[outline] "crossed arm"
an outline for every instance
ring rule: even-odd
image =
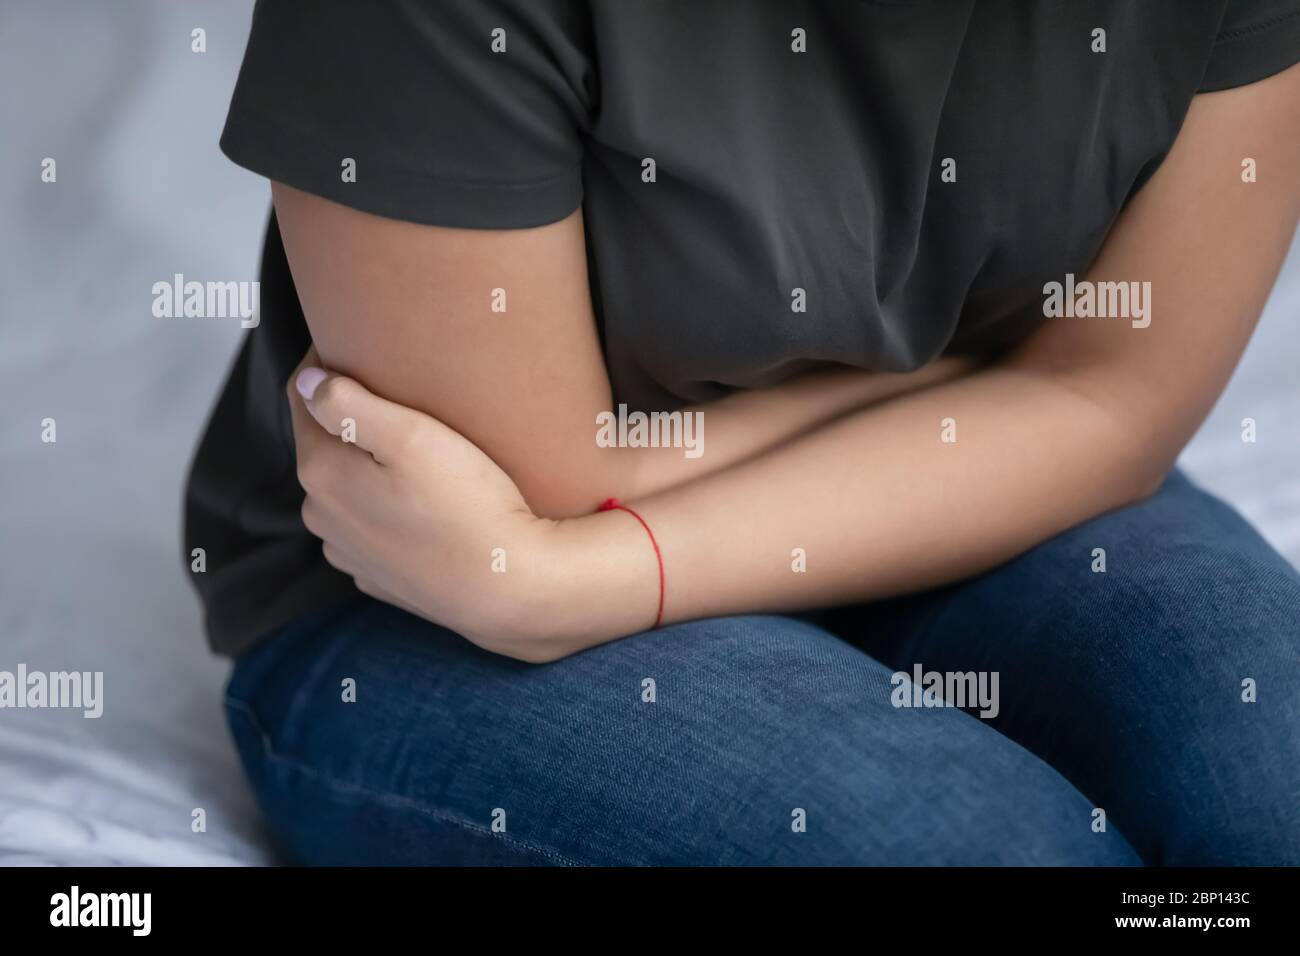
[[[1222,390],[1254,327],[1300,215],[1300,67],[1250,86],[1196,98],[1170,156],[1116,222],[1087,280],[1151,282],[1154,316],[1147,329],[1116,320],[1051,319],[1013,352],[984,367],[945,361],[907,377],[834,370],[708,405],[709,453],[694,462],[672,449],[606,449],[594,441],[596,414],[612,406],[588,297],[580,213],[541,229],[495,232],[442,229],[378,219],[277,185],[274,201],[318,355],[304,361],[331,371],[306,377],[307,402],[291,387],[306,525],[324,541],[325,555],[367,591],[452,628],[487,648],[528,660],[548,660],[649,626],[658,601],[657,567],[644,530],[625,512],[589,513],[611,494],[631,502],[654,530],[668,577],[664,620],[864,601],[930,587],[986,570],[1080,521],[1153,492]],[[494,288],[508,289],[508,312],[489,310]],[[1256,159],[1259,182],[1241,182],[1241,161]],[[346,418],[355,421],[355,443],[337,441]],[[807,573],[791,571],[795,547],[807,554]],[[955,442],[940,439],[944,419],[955,422]]]

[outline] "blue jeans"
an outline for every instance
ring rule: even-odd
[[[749,616],[696,621],[625,638],[547,665],[530,665],[483,652],[454,633],[367,598],[310,615],[269,637],[238,660],[228,689],[227,713],[248,777],[287,860],[328,864],[1300,864],[1300,576],[1232,510],[1175,472],[1153,498],[1078,526],[988,574],[920,596],[801,617]],[[891,675],[922,672],[997,674],[997,706],[898,706],[943,700]],[[347,679],[355,681],[355,702],[344,702]],[[1095,570],[1097,548],[1105,549],[1106,571]]]

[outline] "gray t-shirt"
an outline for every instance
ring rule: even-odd
[[[893,372],[914,369],[947,352],[998,352],[1042,322],[1042,285],[1086,270],[1119,211],[1167,155],[1194,94],[1253,82],[1300,61],[1300,0],[1204,0],[964,2],[957,0],[682,0],[260,0],[221,145],[231,160],[272,179],[378,215],[455,228],[535,227],[584,209],[592,296],[616,400],[648,412],[716,398],[735,388],[765,386],[825,362]],[[262,261],[261,325],[249,331],[194,462],[187,498],[186,549],[205,547],[208,570],[196,576],[213,648],[231,654],[298,614],[355,595],[349,579],[328,566],[302,522],[284,384],[310,341],[273,218]],[[340,175],[346,159],[355,160],[355,183]]]

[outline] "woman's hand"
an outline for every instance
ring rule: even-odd
[[[525,660],[550,660],[567,652],[539,627],[536,609],[557,582],[545,553],[552,522],[533,516],[513,481],[475,445],[438,420],[375,395],[354,380],[324,371],[313,348],[299,365],[288,386],[300,482],[307,493],[301,513],[308,529],[321,540],[328,563],[352,576],[360,590],[453,630],[486,649]]]

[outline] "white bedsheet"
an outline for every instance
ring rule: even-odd
[[[0,381],[0,489],[0,669],[104,671],[106,710],[99,720],[66,711],[0,711],[0,863],[251,864],[272,860],[226,732],[219,702],[227,665],[207,655],[197,609],[180,562],[179,523],[182,481],[191,450],[241,333],[236,321],[152,319],[150,286],[179,272],[201,280],[253,279],[269,193],[264,183],[223,160],[215,146],[247,30],[250,1],[210,3],[145,0],[110,4],[5,0],[0,15],[0,124],[6,143],[0,154]],[[1296,381],[1300,342],[1300,254],[1294,249],[1257,337],[1229,391],[1184,458],[1193,475],[1237,504],[1294,563],[1300,558],[1300,399]],[[58,184],[39,182],[39,161],[49,155],[58,161]],[[1242,444],[1239,421],[1248,415],[1259,422],[1258,444]],[[208,53],[190,53],[190,30],[206,28]],[[40,422],[56,419],[57,443],[41,444]],[[206,811],[206,832],[192,832],[194,809]]]

